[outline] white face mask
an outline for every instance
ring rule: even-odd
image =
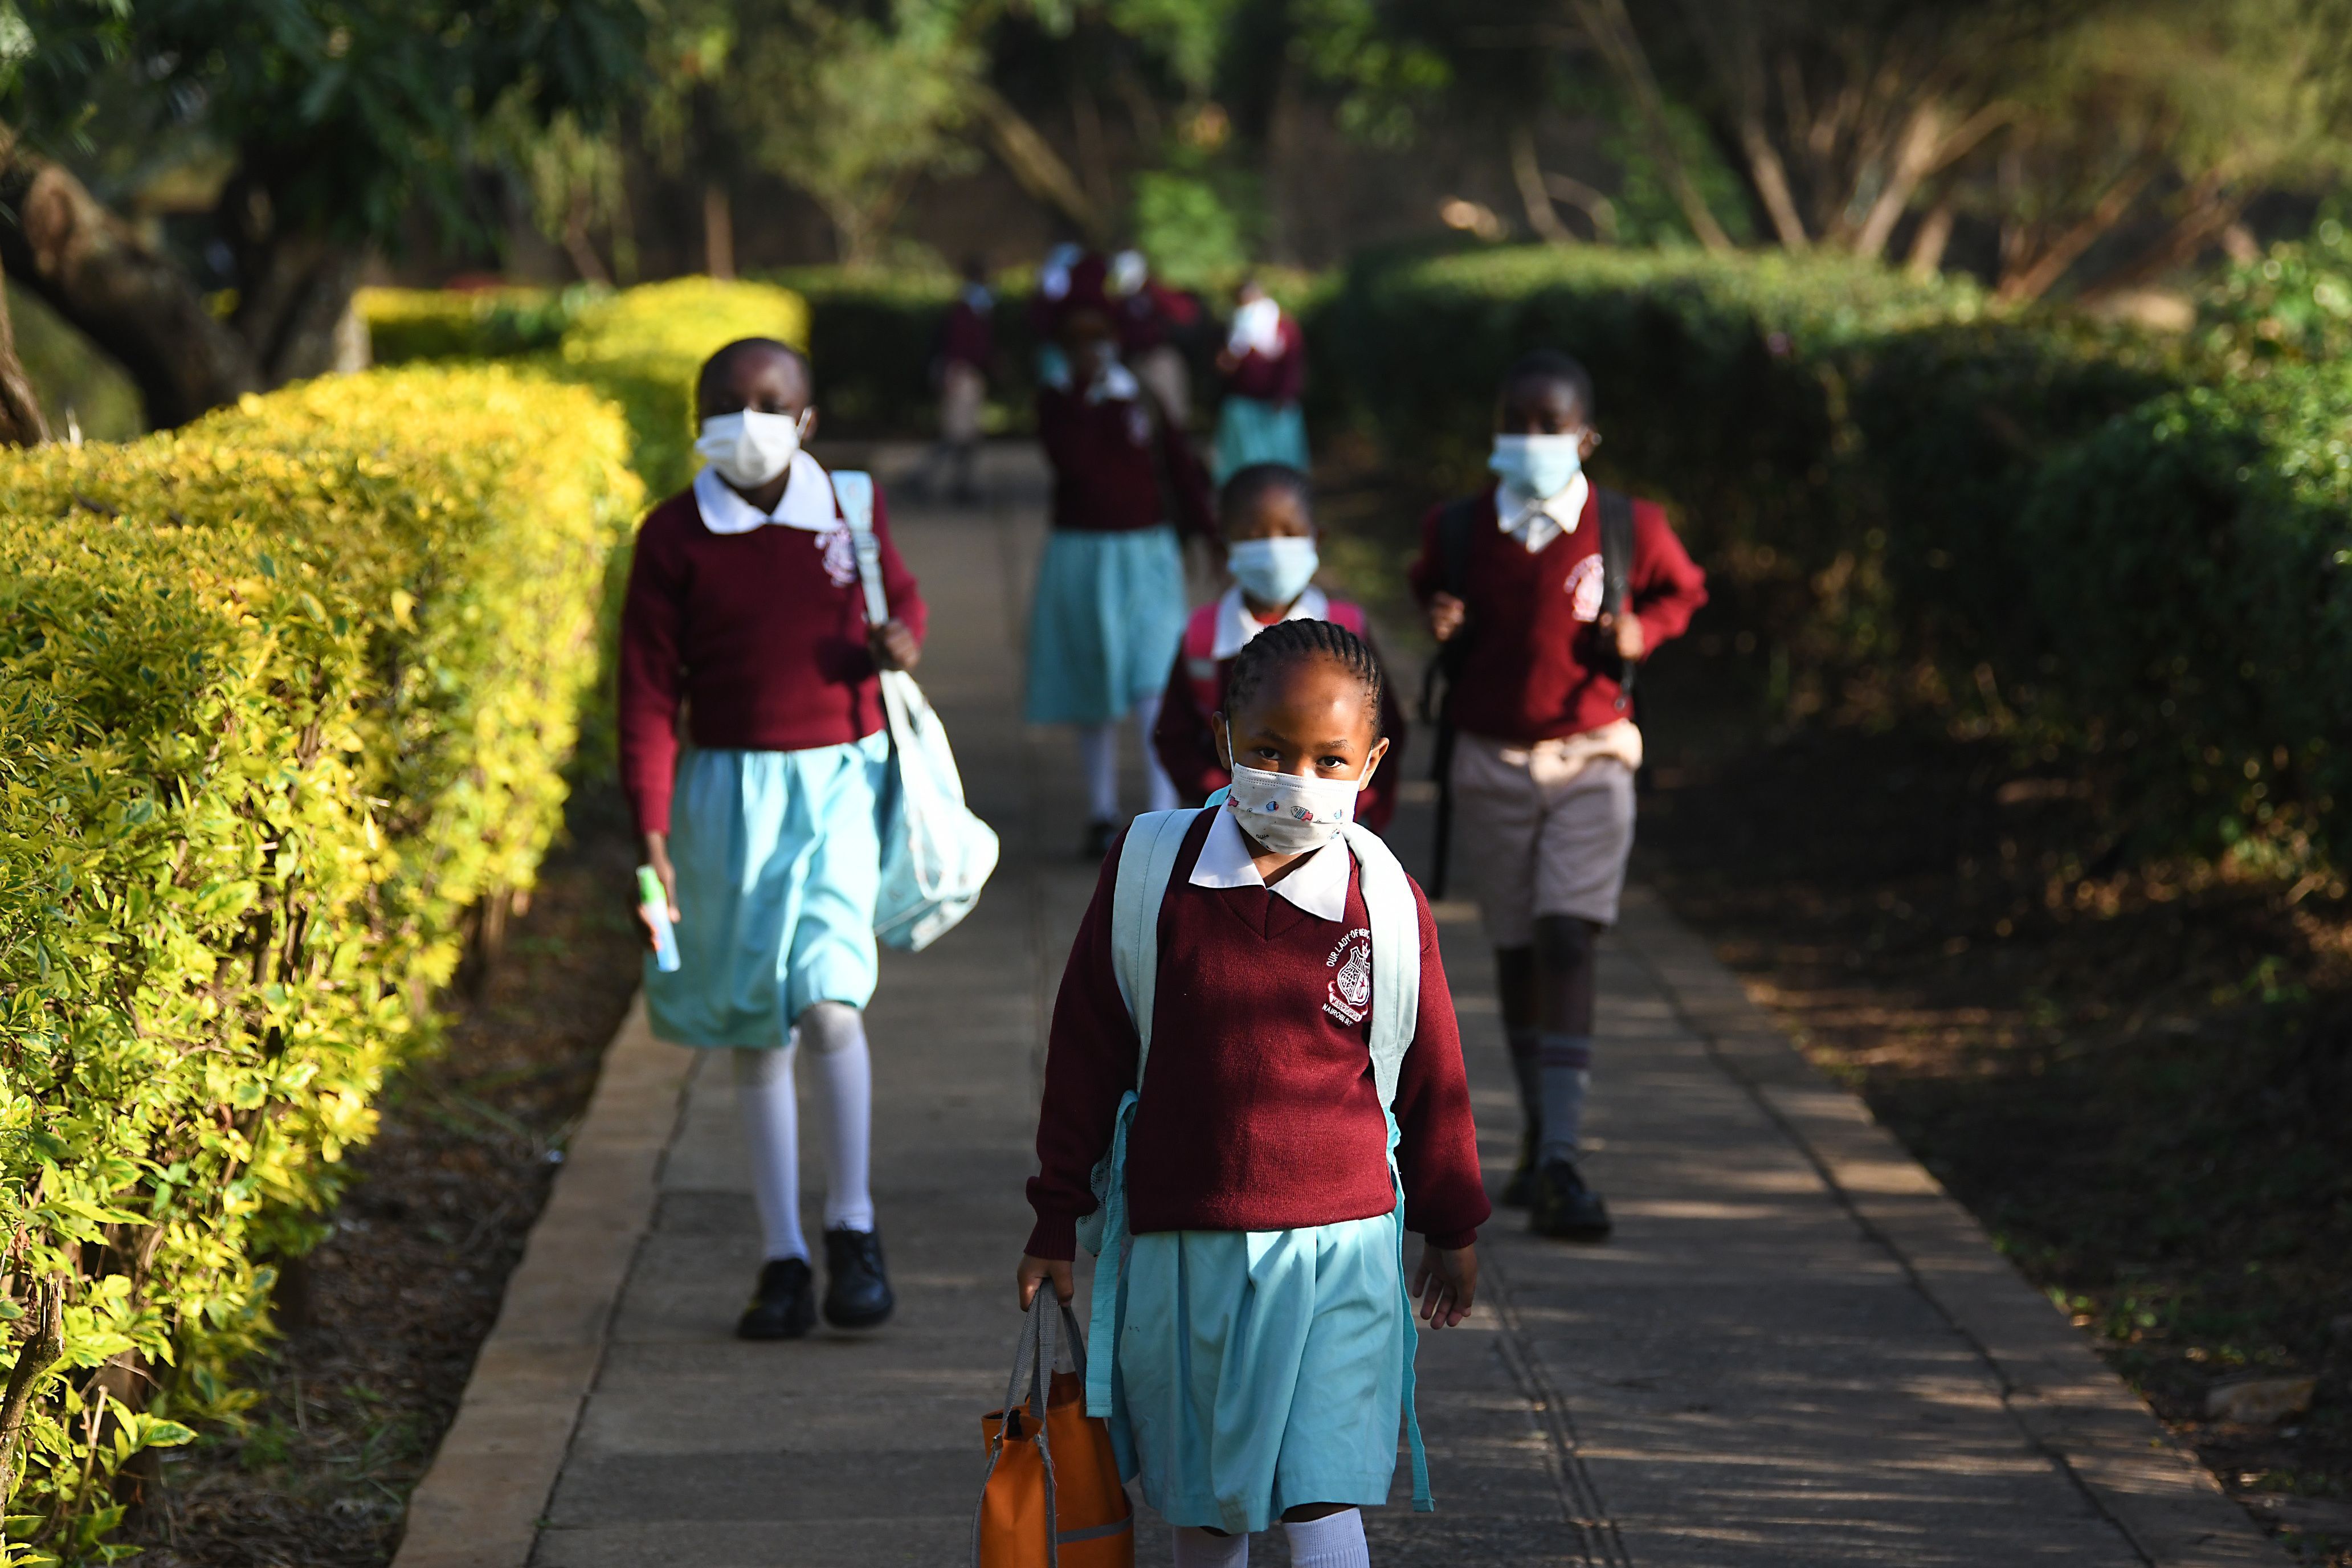
[[[1342,826],[1354,820],[1363,779],[1333,779],[1294,775],[1234,765],[1228,805],[1247,836],[1272,851],[1284,854],[1304,854],[1320,848],[1336,836]]]
[[[740,489],[750,489],[765,485],[785,471],[798,452],[807,413],[796,416],[751,410],[705,418],[695,447],[722,477]]]

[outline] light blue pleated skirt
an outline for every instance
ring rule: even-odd
[[[1397,1463],[1407,1342],[1412,1332],[1403,1301],[1397,1221],[1385,1215],[1307,1228],[1258,1232],[1164,1232],[1136,1235],[1127,1268],[1117,1368],[1122,1411],[1144,1497],[1172,1524],[1251,1532],[1265,1529],[1289,1508],[1318,1502],[1374,1507],[1386,1502]]]
[[[647,958],[644,984],[652,1030],[661,1039],[696,1047],[782,1047],[800,1013],[817,1001],[866,1006],[877,981],[877,955],[873,923],[879,880],[880,847],[876,807],[888,758],[887,735],[879,732],[856,743],[789,752],[696,749],[688,753],[677,779],[669,847],[677,881],[679,969],[665,974]]]
[[[1164,525],[1133,531],[1106,532],[1057,529],[1050,532],[1040,565],[1031,619],[1026,710],[1031,722],[1098,724],[1123,718],[1143,699],[1165,690],[1182,635],[1188,610],[1181,557],[1174,529]]]
[[[1311,467],[1301,410],[1297,403],[1277,403],[1228,395],[1220,404],[1215,438],[1213,479],[1220,486],[1239,468],[1262,462],[1281,463],[1306,472]]]

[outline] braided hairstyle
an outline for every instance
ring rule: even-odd
[[[1273,672],[1299,662],[1323,658],[1337,663],[1362,684],[1364,707],[1378,719],[1384,682],[1381,663],[1367,642],[1340,626],[1325,620],[1295,619],[1280,622],[1258,633],[1236,653],[1227,683],[1224,708],[1229,721]]]

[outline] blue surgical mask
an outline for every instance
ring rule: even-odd
[[[1541,500],[1549,500],[1566,490],[1580,472],[1582,434],[1496,436],[1488,468],[1506,481]]]
[[[1316,541],[1311,537],[1289,536],[1247,540],[1231,545],[1226,561],[1231,574],[1247,596],[1263,605],[1286,605],[1307,588],[1319,564]]]

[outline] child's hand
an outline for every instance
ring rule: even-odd
[[[1427,613],[1429,628],[1434,640],[1443,643],[1450,639],[1461,628],[1467,608],[1460,598],[1441,591],[1432,595]]]
[[[682,921],[682,913],[677,905],[673,865],[667,852],[667,833],[646,833],[644,837],[646,861],[654,870],[663,889],[668,914],[673,925]],[[633,887],[631,906],[633,918],[644,931],[648,951],[656,951],[658,945],[652,924],[636,900]]]
[[[869,646],[877,667],[883,669],[911,671],[919,662],[920,654],[919,644],[902,621],[893,618],[869,634]]]
[[[1478,1268],[1474,1247],[1449,1249],[1426,1244],[1412,1282],[1412,1294],[1420,1299],[1422,1318],[1434,1330],[1458,1325],[1466,1318],[1474,1302]]]
[[[1641,660],[1645,651],[1645,639],[1642,625],[1636,617],[1630,615],[1621,616],[1605,613],[1598,617],[1597,629],[1604,635],[1613,635],[1614,647],[1621,658],[1630,663]]]
[[[1019,1303],[1024,1311],[1029,1309],[1041,1284],[1049,1279],[1052,1282],[1057,1300],[1066,1306],[1073,1299],[1075,1290],[1072,1262],[1063,1259],[1045,1259],[1024,1254],[1017,1273]]]

